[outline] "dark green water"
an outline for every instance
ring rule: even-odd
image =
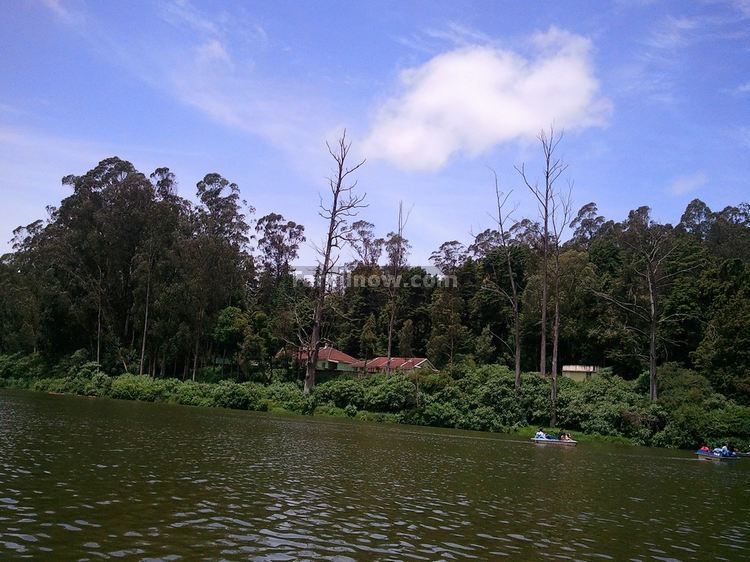
[[[694,461],[689,453],[592,444],[566,449],[535,446],[517,439],[478,433],[278,417],[242,412],[0,391],[0,559],[29,557],[56,560],[115,558],[161,560],[239,559],[252,560],[597,560],[750,560],[750,458],[728,465]]]

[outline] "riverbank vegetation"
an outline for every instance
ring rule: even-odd
[[[495,209],[491,225],[468,240],[446,240],[431,254],[432,267],[409,263],[408,210],[394,211],[394,231],[381,230],[359,215],[367,210],[353,174],[363,163],[346,163],[349,146],[344,137],[329,149],[334,163],[329,195],[320,204],[327,239],[315,243],[323,251],[317,265],[292,266],[306,237],[304,226],[275,212],[255,219],[253,206],[243,200],[238,186],[214,172],[197,182],[194,202],[178,194],[176,177],[165,167],[147,176],[117,157],[107,159],[85,174],[62,179],[70,193],[42,219],[14,231],[13,251],[0,258],[0,348],[3,384],[52,391],[254,409],[283,408],[302,413],[323,409],[358,416],[379,415],[410,423],[499,431],[531,424],[545,424],[657,445],[694,447],[700,440],[746,439],[750,401],[750,205],[743,203],[715,211],[698,199],[691,202],[676,225],[658,223],[646,205],[630,211],[623,220],[603,217],[593,201],[572,212],[570,190],[561,188],[568,170],[557,154],[561,136],[553,130],[540,134],[544,163],[538,170],[520,164],[515,177],[520,191],[512,194],[490,175],[487,192],[488,207]],[[317,350],[326,343],[363,360],[375,356],[428,357],[441,371],[401,373],[317,382]],[[558,377],[564,363],[604,367],[597,379],[580,385]],[[513,198],[525,196],[538,204],[539,216],[513,217]],[[293,365],[294,356],[307,356],[307,365]]]
[[[515,390],[515,376],[506,366],[488,365],[451,373],[399,373],[358,378],[342,377],[319,383],[310,395],[304,393],[300,376],[295,380],[284,370],[276,370],[265,383],[224,380],[212,383],[130,374],[111,376],[100,371],[96,363],[86,361],[82,353],[50,366],[39,354],[30,356],[0,356],[0,386],[130,400],[171,402],[185,405],[348,417],[364,420],[498,432],[518,432],[523,436],[530,436],[528,428],[549,425],[550,400],[549,379],[534,373],[523,374],[521,389]],[[750,448],[750,407],[740,405],[716,393],[703,376],[669,363],[660,369],[661,397],[657,404],[648,400],[648,377],[646,373],[636,380],[626,381],[607,370],[589,381],[577,382],[562,378],[558,394],[558,426],[590,436],[643,445],[690,448],[704,442],[718,444],[727,442],[743,448]]]

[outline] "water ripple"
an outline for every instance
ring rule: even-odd
[[[353,561],[358,560],[689,560],[750,558],[750,460],[730,467],[697,465],[672,452],[593,445],[563,451],[538,448],[518,440],[473,433],[321,421],[192,408],[39,395],[1,391],[0,396],[0,556],[92,560],[101,558],[154,560],[235,559],[266,561],[305,560]]]

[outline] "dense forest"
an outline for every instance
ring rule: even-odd
[[[384,233],[366,219],[362,196],[349,176],[361,163],[348,167],[344,142],[329,150],[335,161],[329,205],[323,196],[321,217],[329,234],[314,278],[295,276],[294,263],[306,239],[304,226],[276,212],[258,218],[235,184],[213,172],[198,182],[195,203],[178,195],[176,177],[165,167],[147,176],[119,158],[108,158],[84,175],[62,178],[70,193],[42,219],[14,231],[13,250],[0,260],[0,355],[37,355],[52,363],[74,356],[98,363],[100,371],[112,375],[127,373],[209,382],[224,380],[268,382],[280,372],[288,380],[305,380],[305,371],[278,351],[302,346],[312,351],[327,343],[361,359],[377,356],[427,357],[450,377],[458,378],[484,364],[502,364],[514,371],[517,390],[522,383],[521,372],[538,371],[552,379],[553,424],[557,375],[563,363],[597,365],[629,381],[645,375],[648,398],[658,400],[661,366],[705,380],[713,391],[740,404],[750,404],[750,209],[747,202],[715,211],[698,199],[689,203],[677,225],[657,223],[646,205],[632,210],[621,220],[601,216],[594,201],[572,211],[569,183],[562,188],[566,167],[555,155],[560,136],[540,136],[545,163],[539,171],[518,167],[519,186],[512,195],[538,202],[539,216],[513,217],[509,196],[490,178],[487,188],[488,207],[496,208],[496,223],[465,244],[452,239],[436,248],[430,259],[440,273],[409,263],[408,213],[395,209],[399,227]],[[359,277],[403,281],[374,284],[350,282]]]

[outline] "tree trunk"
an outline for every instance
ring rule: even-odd
[[[551,412],[550,423],[553,427],[557,425],[556,412],[557,393],[558,359],[559,323],[559,303],[558,298],[556,295],[555,302],[553,328],[553,346],[552,355],[551,378]]]
[[[101,365],[101,339],[102,317],[102,280],[103,274],[101,268],[99,268],[99,281],[97,293],[98,298],[97,323],[97,341],[96,360],[97,364]]]
[[[146,346],[149,312],[150,292],[151,272],[151,268],[149,267],[147,282],[147,288],[145,304],[145,309],[143,330],[140,361],[139,374],[143,375],[144,363]]]
[[[312,331],[307,343],[307,350],[308,354],[304,384],[304,394],[310,394],[314,387],[321,335],[322,321],[328,282],[328,276],[332,267],[332,251],[334,247],[339,248],[342,240],[341,229],[346,217],[350,217],[356,214],[356,209],[360,207],[364,198],[353,195],[352,191],[356,185],[356,181],[350,186],[346,186],[347,177],[363,165],[363,161],[349,169],[346,165],[346,161],[350,145],[346,143],[346,131],[338,141],[338,153],[327,144],[329,152],[336,162],[336,177],[329,179],[332,198],[331,208],[326,208],[321,204],[321,211],[320,215],[329,220],[325,249],[321,253],[323,258],[320,266],[318,291],[315,306]]]
[[[650,337],[649,369],[649,397],[651,401],[657,401],[657,385],[656,362],[656,325],[652,323]]]
[[[403,216],[403,202],[399,202],[399,206],[397,236],[397,249],[395,263],[393,263],[393,279],[391,280],[389,300],[390,309],[389,314],[386,374],[391,375],[392,343],[396,312],[396,303],[400,287],[400,276],[401,262],[403,254],[403,232],[405,224]]]
[[[101,296],[99,296],[98,308],[97,319],[97,337],[96,356],[96,360],[97,364],[101,364],[100,358],[101,344]]]
[[[657,329],[658,327],[656,285],[653,279],[650,270],[647,276],[648,281],[649,299],[650,310],[649,339],[649,397],[651,401],[657,401],[657,375],[656,370],[657,354]]]
[[[321,329],[325,286],[325,281],[323,280],[323,285],[321,291],[323,291],[323,295],[316,304],[314,315],[314,323],[311,337],[306,366],[306,371],[304,383],[304,394],[310,394],[315,384],[317,362],[319,354],[320,333]]]
[[[495,182],[495,189],[497,209],[497,222],[501,237],[501,243],[505,253],[508,276],[511,287],[511,293],[509,296],[504,290],[503,293],[509,298],[513,311],[514,362],[515,372],[515,380],[514,384],[516,391],[520,390],[522,382],[521,379],[521,346],[519,305],[518,292],[515,280],[512,264],[512,254],[510,245],[506,237],[505,221],[508,219],[503,215],[503,209],[507,196],[503,199],[501,192],[497,175],[493,170]]]
[[[546,337],[547,323],[548,273],[548,220],[549,214],[545,205],[544,216],[543,249],[542,295],[541,299],[541,323],[540,346],[540,375],[546,376]]]
[[[386,374],[388,377],[391,373],[392,344],[392,339],[393,331],[395,320],[395,299],[391,304],[391,308],[390,312],[388,332],[387,353]]]
[[[514,307],[513,316],[514,328],[513,327],[514,340],[515,385],[514,385],[516,390],[520,390],[522,384],[521,377],[521,348],[520,325],[520,317],[518,307],[517,294],[514,298]],[[513,288],[514,296],[516,293],[515,284],[514,283]]]
[[[192,376],[192,380],[195,381],[196,377],[198,357],[199,347],[199,333],[197,333],[196,336],[193,357]]]

